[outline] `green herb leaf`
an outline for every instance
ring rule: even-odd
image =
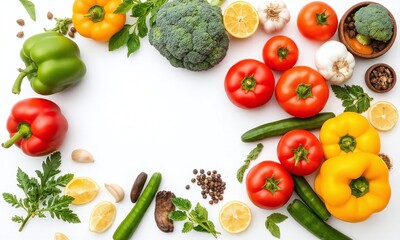
[[[129,32],[132,25],[130,25],[126,24],[120,31],[113,35],[109,41],[108,47],[110,52],[120,48],[121,47],[128,43],[129,37],[130,39],[130,34]]]
[[[191,202],[188,200],[183,198],[179,198],[180,197],[176,198],[172,198],[171,200],[172,202],[175,206],[176,207],[181,210],[185,211],[189,211],[192,207]]]
[[[147,16],[147,15],[153,6],[153,3],[151,2],[145,2],[137,4],[132,7],[132,17],[140,17]]]
[[[119,14],[125,14],[129,11],[131,10],[134,5],[133,1],[131,0],[124,0],[117,8],[114,12],[114,13]]]
[[[12,217],[12,221],[22,223],[19,230],[22,231],[28,220],[35,217],[44,218],[46,217],[45,212],[49,213],[52,218],[56,218],[71,223],[79,223],[80,221],[78,217],[69,207],[73,200],[72,197],[64,195],[60,197],[61,190],[57,187],[64,186],[73,178],[74,174],[67,174],[57,178],[56,176],[61,172],[59,168],[61,164],[61,156],[60,152],[53,152],[42,164],[42,171],[39,170],[35,171],[38,178],[30,178],[25,172],[18,168],[17,175],[17,185],[25,194],[25,198],[19,198],[15,195],[8,193],[4,193],[2,194],[5,201],[13,207],[22,209],[27,212],[27,217],[17,216]]]
[[[268,216],[265,222],[265,225],[266,227],[274,237],[279,238],[280,238],[280,229],[278,225],[277,224],[282,222],[288,218],[288,217],[280,213],[272,213],[272,214]]]
[[[263,149],[263,146],[260,142],[248,155],[246,159],[244,160],[244,164],[238,169],[237,174],[237,180],[241,183],[242,183],[245,171],[247,170],[249,166],[251,161],[255,160],[259,155],[262,149]]]
[[[36,15],[35,6],[31,1],[27,0],[19,0],[26,10],[30,17],[33,21],[36,21]]]
[[[357,85],[344,85],[343,87],[336,85],[331,85],[333,91],[336,97],[340,99],[342,102],[342,106],[345,107],[344,111],[347,112],[353,112],[362,113],[366,111],[370,106],[370,102],[374,99],[371,97],[366,93],[364,91],[362,87]]]
[[[187,220],[183,226],[182,232],[186,233],[194,230],[200,232],[206,232],[212,234],[216,239],[218,234],[221,232],[216,231],[214,223],[208,219],[208,211],[203,207],[198,202],[193,210],[192,205],[190,201],[187,199],[176,197],[178,198],[172,198],[171,200],[175,207],[181,210],[176,210],[169,213],[168,216],[171,220],[178,221]]]

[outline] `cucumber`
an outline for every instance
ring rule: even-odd
[[[133,234],[138,226],[148,208],[155,196],[158,190],[162,177],[160,172],[154,172],[149,181],[136,203],[128,214],[125,218],[120,224],[115,231],[113,235],[113,240],[126,240],[130,239]]]
[[[292,175],[292,176],[294,183],[294,189],[298,196],[304,201],[307,206],[313,210],[316,215],[324,221],[328,220],[331,215],[327,209],[325,205],[312,188],[305,178],[301,176]]]
[[[331,118],[335,117],[335,114],[331,112],[323,112],[325,113],[320,113],[312,117],[308,118],[298,118],[294,117],[280,120],[264,124],[254,128],[246,132],[240,137],[243,142],[252,142],[256,141],[270,137],[276,136],[283,135],[291,130],[298,129],[310,130],[320,128],[325,121]]]
[[[298,199],[294,199],[293,202],[288,205],[287,209],[289,213],[297,222],[314,235],[320,239],[325,240],[350,240],[352,239],[334,228],[323,221],[310,209],[302,202]]]

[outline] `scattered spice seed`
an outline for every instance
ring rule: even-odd
[[[217,204],[218,202],[223,200],[223,195],[224,191],[226,188],[226,182],[223,181],[220,172],[219,174],[216,170],[210,171],[206,171],[203,169],[199,169],[201,170],[194,169],[193,172],[196,176],[195,178],[191,178],[191,182],[196,184],[196,185],[200,186],[201,191],[201,195],[203,199],[207,199],[209,195],[210,199],[211,198],[208,202],[210,204]],[[187,184],[185,189],[189,189]]]
[[[70,30],[72,33],[76,33],[76,31],[77,31],[75,27],[72,26],[70,29]]]
[[[19,38],[23,38],[24,37],[24,33],[25,32],[22,31],[18,32],[16,36]]]
[[[25,21],[23,19],[19,19],[16,21],[18,25],[23,26],[25,25]]]
[[[69,37],[74,38],[75,36],[74,32],[70,31],[69,30],[68,35]]]
[[[385,153],[381,153],[377,155],[384,161],[390,171],[392,169],[392,165],[391,160],[388,155],[384,154]]]

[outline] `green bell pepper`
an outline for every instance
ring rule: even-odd
[[[31,86],[36,93],[43,95],[50,95],[62,91],[67,88],[74,85],[80,81],[86,72],[86,67],[84,63],[80,58],[80,50],[78,46],[74,41],[63,35],[61,33],[49,31],[49,32],[40,33],[32,36],[25,41],[19,55],[27,67],[21,71],[14,84],[12,89],[12,93],[19,94],[21,89],[22,80],[26,77],[30,80]]]

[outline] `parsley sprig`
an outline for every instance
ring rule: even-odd
[[[168,214],[169,218],[174,221],[183,221],[188,220],[184,224],[182,231],[183,233],[187,233],[193,230],[200,232],[207,232],[212,234],[216,239],[218,234],[221,232],[216,231],[214,223],[208,219],[208,211],[203,207],[198,202],[193,210],[192,207],[192,203],[187,199],[181,198],[177,198],[172,198],[171,200],[174,205],[178,210],[173,211]]]
[[[346,109],[343,111],[350,112],[364,113],[370,106],[370,102],[374,99],[371,97],[366,93],[364,91],[362,87],[357,85],[344,85],[343,87],[336,85],[331,85],[333,91],[336,97],[340,99],[342,101],[342,105]]]
[[[131,12],[130,16],[137,20],[130,24],[126,24],[120,31],[113,35],[109,42],[108,47],[110,51],[116,50],[125,45],[127,46],[128,50],[127,56],[129,56],[140,48],[140,38],[144,38],[148,33],[149,29],[147,23],[147,19],[150,14],[150,17],[148,21],[150,27],[154,24],[156,19],[156,15],[159,9],[167,0],[148,0],[144,2],[140,0],[124,0],[118,7],[114,12],[120,14],[125,14]]]
[[[72,210],[68,208],[74,199],[73,197],[65,195],[60,196],[61,191],[58,187],[65,187],[67,183],[71,181],[74,176],[73,174],[67,174],[57,177],[56,176],[61,172],[59,168],[61,164],[61,156],[60,152],[55,152],[47,157],[45,161],[42,164],[42,171],[38,170],[35,171],[37,178],[31,177],[19,168],[17,172],[17,185],[24,193],[24,198],[19,198],[15,195],[10,193],[3,193],[4,200],[12,206],[16,208],[20,208],[27,212],[26,217],[16,215],[12,217],[12,221],[16,222],[21,224],[19,231],[22,231],[29,219],[37,217],[42,218],[46,217],[45,213],[48,212],[52,218],[56,217],[58,219],[71,223],[80,223],[80,219],[78,217]]]
[[[237,180],[241,183],[242,183],[245,171],[249,168],[250,162],[256,159],[260,153],[263,148],[263,144],[259,143],[248,155],[246,159],[244,160],[244,164],[238,169],[237,174]]]

